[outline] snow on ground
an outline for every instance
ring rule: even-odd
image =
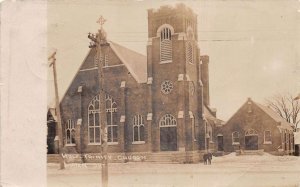
[[[293,161],[299,160],[300,162],[300,157],[288,156],[275,156],[268,153],[264,153],[261,155],[244,155],[236,156],[236,153],[234,152],[227,155],[219,157],[213,157],[213,160],[216,162],[225,162],[234,161],[247,162],[254,161],[260,162],[264,161],[264,162],[283,161],[290,161],[295,160]]]
[[[184,187],[237,187],[241,186],[246,187],[296,187],[300,186],[300,157],[288,156],[274,156],[266,153],[262,155],[249,155],[237,156],[233,153],[228,155],[220,157],[213,157],[212,165],[204,165],[203,163],[191,164],[174,164],[138,163],[128,162],[130,163],[117,163],[109,164],[109,186],[112,187]],[[101,164],[68,164],[65,170],[58,170],[58,164],[48,164],[48,187],[101,187]]]

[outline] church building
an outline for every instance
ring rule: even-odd
[[[200,53],[198,38],[198,32],[197,15],[189,8],[183,4],[179,4],[174,7],[163,6],[156,10],[148,9],[148,34],[147,57],[109,40],[109,33],[105,36],[106,42],[101,47],[101,55],[100,59],[103,64],[104,90],[106,94],[105,99],[107,124],[108,154],[145,154],[150,159],[154,159],[156,154],[160,154],[173,161],[181,163],[199,161],[201,154],[208,150],[213,150],[215,146],[213,139],[214,134],[213,129],[222,121],[216,118],[216,110],[210,107],[209,84],[209,57]],[[72,154],[99,153],[101,144],[100,114],[99,76],[98,65],[95,60],[96,48],[91,48],[66,92],[60,103],[63,129],[63,140],[64,152]],[[48,113],[50,117],[52,113]]]

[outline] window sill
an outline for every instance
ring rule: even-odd
[[[133,142],[131,143],[133,144],[145,144],[145,141],[135,141]]]
[[[118,142],[107,142],[107,145],[118,145]]]
[[[163,64],[172,63],[172,60],[168,60],[164,61],[161,61],[160,64]]]
[[[272,144],[272,142],[264,142],[264,144],[268,145]]]
[[[72,147],[76,146],[76,144],[65,144],[66,147]]]
[[[116,145],[119,143],[117,142],[107,142],[107,145]],[[99,143],[90,143],[87,145],[91,145],[100,146],[103,144]]]
[[[88,143],[88,145],[101,145],[101,143]]]
[[[240,145],[240,143],[239,142],[236,142],[232,143],[232,145]]]

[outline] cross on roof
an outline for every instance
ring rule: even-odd
[[[97,23],[99,23],[101,27],[102,30],[102,27],[106,21],[102,15],[101,15],[99,19],[98,18]]]

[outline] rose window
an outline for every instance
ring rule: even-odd
[[[173,87],[173,83],[171,81],[167,80],[165,81],[161,84],[161,90],[164,94],[168,94],[172,91]]]

